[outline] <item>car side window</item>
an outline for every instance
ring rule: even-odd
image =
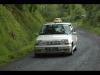
[[[75,28],[71,25],[73,24],[69,25],[71,30],[71,33],[75,32]]]

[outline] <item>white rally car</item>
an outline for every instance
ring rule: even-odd
[[[42,54],[46,54],[50,53],[48,54],[59,53],[70,54],[72,55],[74,51],[75,49],[76,51],[77,38],[77,34],[71,23],[61,22],[59,21],[58,23],[56,20],[56,22],[44,24],[37,38],[36,39],[35,47],[34,51],[35,50],[34,52],[35,56]]]

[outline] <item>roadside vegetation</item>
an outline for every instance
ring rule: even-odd
[[[59,17],[63,19],[63,21],[69,22],[73,22],[75,26],[81,28],[90,32],[92,32],[98,35],[100,35],[100,9],[99,11],[100,5],[98,4],[0,4],[0,65],[2,65],[6,63],[10,62],[14,60],[22,57],[34,51],[34,47],[35,37],[36,39],[35,33],[38,33],[40,29],[43,24],[44,23],[48,22],[53,21],[54,18]]]

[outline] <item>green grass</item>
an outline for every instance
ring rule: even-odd
[[[82,23],[81,21],[74,24],[74,26],[78,28],[82,29],[88,32],[93,33],[99,36],[100,36],[100,27],[98,26],[99,27],[95,26],[92,26],[88,24]]]
[[[35,12],[34,15],[27,11],[22,11],[18,9],[14,6],[9,5],[7,6],[6,7],[1,4],[0,5],[0,66],[1,66],[8,63],[20,58],[21,58],[28,54],[32,52],[34,47],[35,36],[34,33],[38,32],[40,28],[40,27],[44,21],[43,17],[42,16],[39,12]]]
[[[87,26],[83,26],[79,27],[87,31],[95,34],[99,36],[100,36],[100,27]]]

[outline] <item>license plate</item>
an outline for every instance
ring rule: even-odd
[[[53,52],[59,49],[57,48],[45,48],[45,51],[48,52]]]

